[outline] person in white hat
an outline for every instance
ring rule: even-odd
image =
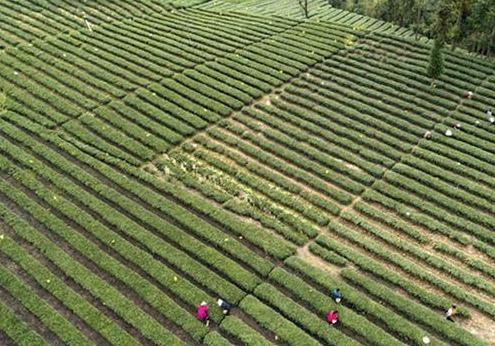
[[[229,314],[231,309],[231,305],[229,303],[222,299],[218,299],[217,302],[218,306],[221,308],[224,315],[228,315]]]
[[[209,324],[209,316],[208,312],[209,308],[206,302],[204,300],[197,308],[197,312],[196,314],[197,318],[206,324],[207,327]]]

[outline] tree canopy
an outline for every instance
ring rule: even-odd
[[[495,50],[495,0],[369,0],[349,0],[345,1],[335,0],[329,0],[330,5],[381,19],[402,26],[409,27],[419,34],[438,40],[440,44],[450,44],[453,48],[461,46],[477,53],[491,55]]]

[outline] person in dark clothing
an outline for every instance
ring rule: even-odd
[[[231,309],[231,305],[227,302],[225,300],[219,299],[217,301],[218,306],[221,308],[224,315],[228,315],[229,314]]]
[[[334,300],[339,304],[342,299],[342,295],[339,288],[335,288],[332,292],[332,294],[331,295]]]

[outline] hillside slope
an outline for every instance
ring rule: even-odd
[[[37,2],[18,0],[0,3],[0,24],[5,33],[0,40],[0,89],[7,99],[0,112],[0,283],[0,344],[194,345],[423,345],[426,336],[432,345],[479,345],[495,343],[493,324],[495,317],[494,154],[495,125],[490,125],[485,110],[495,108],[495,63],[455,52],[445,52],[446,72],[434,85],[425,75],[430,46],[401,36],[400,30],[337,14],[317,1],[323,10],[307,21],[296,15],[294,7],[275,7],[273,2],[246,8],[226,1],[88,1],[75,5],[69,0]],[[212,323],[207,327],[195,318],[195,307],[203,300],[209,303]],[[454,302],[460,307],[455,324],[444,319],[443,312]],[[235,306],[227,317],[215,306],[219,296]],[[325,313],[338,308],[341,318],[335,327],[325,323]],[[334,287],[340,287],[345,299],[338,306],[329,296]],[[459,122],[462,128],[449,137],[443,134]],[[474,92],[472,100],[463,98],[467,89]],[[432,140],[422,138],[426,130],[433,132]]]

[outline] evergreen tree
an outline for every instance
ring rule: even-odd
[[[439,78],[443,74],[444,70],[444,62],[442,52],[443,44],[440,40],[435,40],[430,55],[430,60],[427,69],[427,75],[433,79],[433,80]]]

